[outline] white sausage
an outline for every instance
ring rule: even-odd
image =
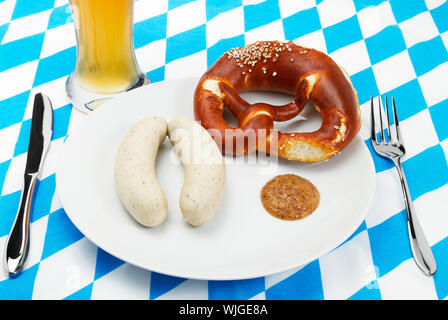
[[[117,191],[123,205],[134,218],[144,226],[153,227],[160,225],[165,219],[167,214],[167,203],[165,194],[156,179],[154,166],[157,153],[160,145],[166,137],[167,131],[167,123],[163,118],[157,117],[148,117],[137,123],[127,134],[122,141],[116,156],[115,165],[115,182]]]
[[[171,121],[168,126],[168,135],[171,142],[184,167],[184,182],[181,193],[180,200],[180,208],[182,212],[184,220],[194,226],[200,226],[208,222],[214,215],[220,204],[224,190],[225,182],[225,169],[223,157],[217,145],[209,133],[201,126],[193,120],[186,118],[176,118]]]

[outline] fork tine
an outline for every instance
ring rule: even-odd
[[[394,97],[392,97],[392,107],[394,116],[394,120],[396,129],[396,138],[397,142],[402,143],[400,142],[401,138],[401,131],[399,125],[399,121],[398,119],[396,107]]]
[[[376,133],[375,118],[374,105],[373,96],[371,96],[371,138],[372,144],[373,142],[378,143]]]
[[[387,96],[385,96],[385,107],[387,123],[388,133],[389,138],[389,142],[392,143],[392,136],[390,126],[390,122],[388,102]]]
[[[381,98],[382,97],[378,96],[378,106],[380,122],[380,126],[381,142],[384,143],[385,143],[384,131],[382,115]]]

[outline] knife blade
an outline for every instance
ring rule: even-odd
[[[29,141],[27,158],[24,175],[24,183],[18,211],[12,227],[6,242],[6,246],[4,256],[4,267],[9,276],[13,277],[19,274],[23,267],[29,252],[29,242],[30,214],[34,191],[35,184],[42,166],[45,155],[50,143],[52,135],[53,119],[53,111],[51,103],[48,97],[41,93],[37,93],[34,98],[33,112],[32,115],[30,137]]]

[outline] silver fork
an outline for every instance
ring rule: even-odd
[[[377,136],[376,124],[378,120],[375,115],[374,99],[371,96],[371,139],[373,147],[376,153],[385,158],[391,159],[394,163],[397,169],[403,190],[407,216],[409,236],[411,248],[416,264],[428,275],[433,275],[436,271],[437,266],[433,254],[421,227],[413,205],[405,175],[401,163],[401,159],[406,153],[400,129],[394,98],[392,96],[392,107],[395,125],[395,129],[392,133],[390,123],[387,97],[385,97],[385,104],[387,127],[387,136],[383,121],[381,102],[381,98],[378,96],[378,109],[380,128],[380,140]]]

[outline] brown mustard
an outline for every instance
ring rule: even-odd
[[[309,181],[299,176],[292,174],[278,175],[266,183],[261,192],[261,200],[264,207],[271,215],[277,218],[285,220],[296,220],[301,219],[309,215],[318,207],[320,199],[320,194],[316,187]]]

